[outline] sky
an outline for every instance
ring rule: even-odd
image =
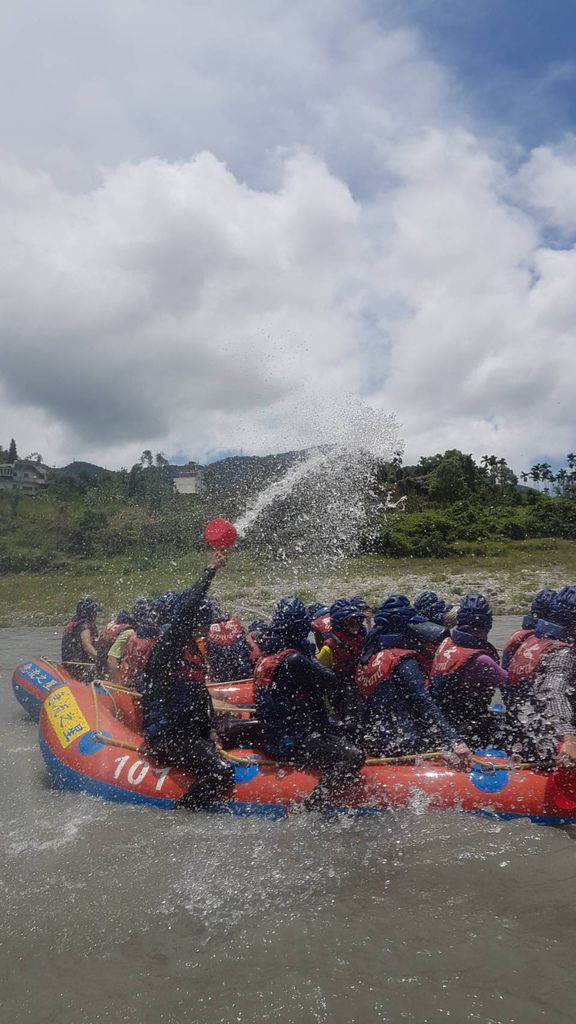
[[[5,0],[0,13],[0,219],[0,444],[16,438],[20,455],[39,450],[50,465],[81,459],[114,468],[131,465],[145,448],[204,462],[230,451],[261,454],[339,438],[360,406],[396,416],[408,461],[449,448],[505,457],[517,472],[544,458],[555,463],[576,446],[573,406],[576,309],[576,9],[572,0],[278,0],[121,0]]]

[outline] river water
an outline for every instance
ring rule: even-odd
[[[270,1022],[281,1024],[367,1024],[382,1022],[520,1024],[573,1022],[576,991],[573,948],[576,913],[576,845],[568,832],[520,822],[492,822],[458,814],[404,811],[368,819],[325,821],[313,816],[277,822],[159,811],[107,804],[76,794],[58,794],[47,789],[34,727],[11,696],[10,681],[13,664],[30,655],[58,656],[59,642],[55,629],[0,629],[1,886],[3,919],[0,934],[0,1018],[4,1024],[117,1024],[216,1024]],[[517,619],[501,618],[493,631],[497,643],[517,625]]]

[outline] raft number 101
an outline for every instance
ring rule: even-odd
[[[126,772],[126,778],[128,783],[135,786],[140,785],[146,777],[151,767],[145,760],[138,759],[130,765]],[[130,759],[130,755],[125,755],[115,759],[116,766],[113,777],[115,780],[119,780]],[[170,768],[157,769],[153,768],[152,770],[157,777],[155,792],[160,792],[166,778],[170,772]]]

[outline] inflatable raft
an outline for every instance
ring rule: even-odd
[[[127,690],[86,686],[49,662],[29,660],[14,671],[14,687],[20,700],[35,713],[40,709],[40,746],[53,787],[84,792],[108,800],[170,809],[177,807],[193,781],[191,776],[156,762],[144,752],[137,695]],[[549,772],[513,768],[501,752],[489,751],[468,771],[458,771],[435,759],[406,764],[380,762],[366,765],[358,782],[341,796],[341,808],[364,814],[404,807],[443,809],[452,808],[489,817],[510,818],[526,817],[541,824],[576,824],[576,782],[574,774],[561,770]],[[312,792],[319,775],[276,764],[245,750],[226,753],[234,765],[235,786],[229,797],[212,809],[241,815],[254,814],[280,817]]]

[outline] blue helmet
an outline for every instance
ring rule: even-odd
[[[350,598],[350,603],[354,605],[363,612],[370,611],[370,606],[366,600],[362,596],[357,595]]]
[[[402,633],[407,631],[411,622],[423,620],[405,595],[391,595],[377,608],[374,618],[375,627],[385,630]]]
[[[159,624],[159,615],[156,600],[152,598],[140,597],[134,603],[131,618],[137,625],[152,626]]]
[[[278,601],[270,623],[270,630],[288,637],[304,638],[308,636],[311,628],[311,621],[309,611],[298,597],[285,598]]]
[[[442,618],[453,606],[438,596],[436,592],[424,591],[414,600],[413,605],[419,614],[429,621],[442,624]]]
[[[480,594],[468,594],[462,600],[457,611],[457,627],[464,630],[469,629],[487,631],[491,629],[493,619],[491,607],[485,597]]]
[[[532,614],[538,619],[548,620],[550,616],[550,612],[557,594],[555,590],[545,588],[536,593],[532,601],[531,608]]]
[[[170,622],[173,617],[179,602],[179,592],[172,590],[168,590],[156,598],[156,604],[161,623]]]
[[[343,598],[335,600],[329,609],[329,613],[332,626],[337,629],[342,628],[347,620],[354,619],[361,621],[364,619],[364,610],[359,608],[353,601]]]
[[[549,612],[550,620],[554,623],[565,626],[574,626],[576,623],[576,585],[568,585],[561,589],[552,600],[549,607]]]
[[[118,624],[122,624],[129,623],[133,620],[129,612],[123,609],[117,613],[115,617],[115,622]]]
[[[76,610],[76,619],[87,619],[92,618],[102,611],[102,610],[95,600],[89,597],[84,597],[77,603]]]

